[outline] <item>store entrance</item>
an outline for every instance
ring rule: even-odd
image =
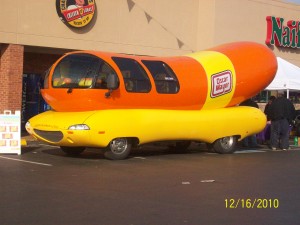
[[[21,125],[22,131],[24,131],[26,122],[32,117],[36,115],[49,109],[49,107],[43,99],[41,95],[40,89],[43,88],[43,78],[41,74],[29,73],[25,73],[27,74],[23,74],[23,79],[22,98],[21,119]]]

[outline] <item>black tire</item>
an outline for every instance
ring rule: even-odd
[[[174,150],[177,152],[182,153],[186,152],[190,145],[191,145],[191,141],[178,141],[175,143]]]
[[[122,160],[127,158],[131,151],[132,147],[132,142],[130,139],[126,138],[115,138],[117,139],[113,139],[106,148],[104,154],[105,158],[112,160]]]
[[[73,156],[77,156],[81,154],[86,148],[84,147],[74,147],[60,146],[61,150],[68,155]]]
[[[207,145],[208,152],[215,153],[216,153],[216,152],[212,143],[206,143],[206,147]]]
[[[227,136],[229,137],[224,137],[216,140],[213,144],[213,149],[214,147],[215,152],[222,154],[230,154],[234,152],[235,151],[235,147],[237,143],[237,138],[234,136]]]

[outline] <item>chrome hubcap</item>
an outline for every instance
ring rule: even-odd
[[[234,137],[230,136],[232,137],[225,137],[220,140],[220,142],[221,146],[225,149],[227,149],[231,148],[232,144],[233,146],[234,141]]]
[[[115,139],[111,142],[110,147],[111,151],[116,154],[121,154],[126,150],[128,145],[127,140],[128,139],[122,138],[119,138]]]

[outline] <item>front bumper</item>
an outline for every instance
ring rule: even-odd
[[[51,145],[59,146],[80,147],[78,146],[93,147],[106,147],[109,141],[105,139],[106,136],[105,131],[101,132],[94,127],[91,131],[90,125],[84,122],[96,112],[62,112],[48,111],[37,115],[33,117],[26,123],[25,127],[28,133],[36,139]],[[99,127],[97,124],[96,128]]]
[[[100,136],[99,132],[95,138],[95,134],[90,130],[52,130],[42,129],[40,128],[38,129],[28,126],[27,125],[26,129],[28,133],[36,139],[51,145],[59,146],[80,147],[78,146],[93,147],[106,147],[107,145],[106,141]]]

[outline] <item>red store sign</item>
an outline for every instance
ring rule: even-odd
[[[94,15],[95,11],[95,0],[56,0],[56,8],[58,15],[62,21],[68,25],[68,26],[80,28],[85,26],[89,24],[91,21]]]
[[[266,44],[271,45],[279,46],[283,47],[300,48],[299,35],[300,37],[300,21],[296,21],[292,20],[287,21],[286,25],[284,25],[284,18],[276,17],[272,16],[268,16],[266,17],[267,23],[267,33]]]

